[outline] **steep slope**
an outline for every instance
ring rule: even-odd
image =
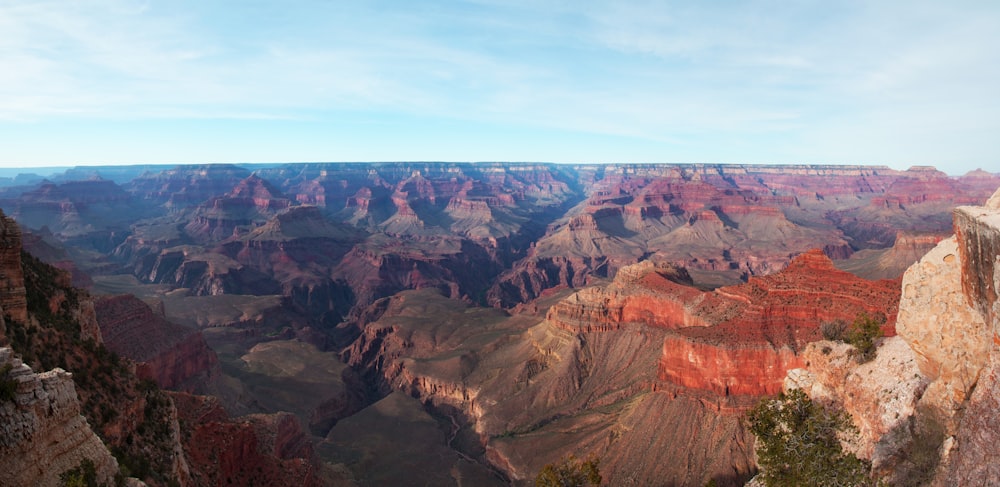
[[[287,209],[295,203],[281,195],[280,191],[268,182],[256,175],[252,174],[239,182],[236,186],[224,195],[210,198],[193,210],[184,229],[185,233],[195,241],[204,242],[217,242],[241,233],[246,233],[282,211]]]
[[[788,386],[804,388],[810,395],[845,409],[859,428],[859,454],[872,460],[877,473],[895,483],[941,485],[989,485],[1000,473],[990,459],[999,453],[997,447],[1000,431],[996,413],[998,391],[997,331],[999,323],[995,304],[998,300],[996,263],[1000,253],[1000,190],[982,207],[961,206],[954,211],[955,236],[942,241],[904,274],[897,329],[900,337],[886,340],[879,350],[872,371],[851,362],[836,359],[843,352],[829,353],[831,346],[815,343],[808,369],[790,371]],[[851,387],[853,376],[855,384],[871,384],[864,387]],[[905,366],[884,366],[891,361]]]
[[[13,365],[2,373],[4,381],[12,379],[14,402],[0,400],[0,429],[6,432],[1,459],[4,485],[57,485],[59,475],[72,468],[84,468],[80,460],[92,460],[100,482],[113,483],[116,477],[134,476],[150,485],[217,485],[222,479],[204,480],[201,456],[190,462],[191,435],[180,428],[197,426],[198,416],[179,415],[172,399],[151,381],[140,380],[135,374],[136,364],[104,347],[93,300],[84,292],[70,287],[68,275],[22,252],[17,226],[5,218],[0,219],[0,235],[5,235],[5,250],[20,260],[3,259],[1,271],[17,299],[3,300],[5,319],[1,321],[0,342],[14,349],[0,348],[1,361]],[[262,470],[239,478],[239,485],[309,485],[315,468],[309,448],[296,421],[284,416],[261,415],[241,422],[223,422],[230,432],[249,430],[251,434],[228,434],[215,437],[216,444],[240,452],[255,451],[252,461],[262,464],[277,462],[278,468]],[[153,365],[152,377],[166,370],[166,380],[174,380],[187,364],[174,362],[186,359],[176,353],[194,334],[173,342],[180,334],[155,327],[157,320],[149,316],[149,307],[134,305],[133,298],[111,298],[102,308],[110,342],[129,345],[127,350],[151,359],[137,368]],[[165,339],[167,343],[146,343],[136,348],[139,333],[147,340]],[[34,368],[56,369],[36,375],[20,360]]]
[[[742,482],[753,470],[752,448],[740,419],[741,412],[759,396],[779,390],[787,370],[803,365],[800,349],[819,336],[818,325],[824,320],[851,319],[861,311],[895,316],[899,281],[866,281],[837,269],[818,249],[797,258],[785,271],[707,293],[691,286],[685,270],[648,261],[622,268],[612,283],[537,303],[545,318],[530,306],[510,318],[497,311],[456,305],[430,291],[400,293],[371,306],[361,336],[344,354],[349,363],[361,369],[369,380],[378,380],[384,392],[401,390],[453,417],[467,454],[496,467],[518,483],[528,480],[545,464],[571,454],[600,456],[606,477],[612,484],[669,482],[699,486],[711,480],[727,485]]]
[[[97,481],[110,485],[119,473],[118,462],[80,413],[81,408],[70,373],[58,368],[38,374],[14,356],[10,348],[0,347],[0,380],[13,385],[9,396],[0,397],[0,420],[4,433],[0,442],[0,484],[50,486],[60,485],[60,475],[80,466],[85,460],[93,463]]]
[[[209,382],[212,376],[218,374],[218,361],[214,352],[208,348],[200,332],[169,322],[161,316],[155,315],[148,305],[131,294],[97,299],[94,304],[97,322],[100,327],[102,340],[109,350],[134,361],[137,365],[135,373],[141,379],[152,379],[163,388],[189,391],[200,388]]]

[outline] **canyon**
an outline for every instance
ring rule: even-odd
[[[999,245],[980,207],[1000,185],[1000,175],[980,171],[954,178],[927,166],[901,171],[879,166],[776,166],[688,164],[345,163],[88,168],[0,189],[0,206],[7,215],[0,226],[0,305],[9,321],[2,338],[34,370],[64,369],[72,373],[84,418],[121,464],[136,465],[136,451],[147,451],[148,465],[134,476],[149,484],[363,485],[420,482],[438,485],[528,485],[543,466],[569,457],[598,458],[605,481],[612,485],[741,485],[756,474],[754,440],[742,420],[748,407],[794,383],[853,413],[862,437],[854,448],[887,475],[907,476],[905,440],[886,447],[879,436],[927,437],[912,419],[932,406],[954,443],[989,452],[985,438],[963,420],[966,408],[988,409],[994,388],[970,386],[994,376],[987,325],[995,318],[996,288],[991,270]],[[870,369],[857,368],[846,345],[824,344],[821,325],[861,315],[884,317],[885,342]],[[937,297],[926,285],[943,265],[960,284],[938,311],[927,311]],[[949,343],[918,319],[953,315]],[[941,465],[968,465],[976,458],[958,447]],[[899,379],[891,387],[856,379],[871,372]],[[55,343],[72,359],[44,357],[38,346]],[[119,365],[94,375],[113,356]],[[101,459],[104,478],[115,469]],[[132,411],[130,419],[106,411]]]
[[[983,206],[959,206],[953,212],[954,236],[943,240],[904,273],[897,323],[898,336],[883,339],[872,363],[860,364],[850,358],[850,346],[821,341],[810,344],[803,355],[807,366],[788,371],[785,389],[801,389],[814,399],[848,413],[857,430],[850,442],[860,457],[871,460],[874,469],[894,485],[990,485],[1000,472],[987,460],[997,453],[996,439],[1000,433],[994,409],[998,395],[997,374],[998,275],[995,271],[999,255],[997,239],[1000,235],[1000,189]]]

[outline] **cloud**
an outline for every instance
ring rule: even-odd
[[[810,146],[848,157],[858,136],[866,140],[874,153],[878,141],[864,134],[882,134],[917,144],[938,121],[962,128],[999,127],[996,86],[1000,79],[1000,8],[989,2],[774,2],[566,2],[481,0],[464,2],[144,2],[124,0],[27,0],[0,4],[0,65],[14,67],[0,72],[0,121],[23,123],[57,120],[250,120],[340,122],[377,118],[396,130],[413,121],[444,120],[487,128],[501,126],[585,133],[640,140],[659,147],[665,159],[682,149],[713,151],[709,145],[733,144],[763,154],[809,156]],[[777,143],[784,136],[784,148],[751,144],[755,138]],[[945,128],[951,140],[967,142],[956,129]],[[919,154],[893,142],[894,154]]]

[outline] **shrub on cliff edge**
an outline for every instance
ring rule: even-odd
[[[584,461],[579,460],[573,455],[558,464],[546,464],[538,475],[535,480],[536,487],[576,487],[599,486],[603,480],[599,470],[599,460],[591,459]]]
[[[830,411],[815,403],[801,390],[792,390],[775,398],[762,400],[749,414],[750,431],[757,437],[756,449],[761,469],[760,477],[767,486],[869,486],[874,484],[869,476],[870,464],[843,450],[838,437],[840,433],[852,427],[845,414]]]
[[[846,337],[846,342],[854,346],[858,352],[858,363],[864,363],[873,359],[877,348],[876,343],[877,339],[883,336],[881,325],[887,320],[883,315],[871,316],[866,313],[861,313],[855,319]]]

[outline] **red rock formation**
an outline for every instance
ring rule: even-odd
[[[705,292],[670,280],[650,264],[625,268],[610,287],[585,289],[555,305],[546,318],[561,328],[581,333],[617,330],[625,323],[638,323],[675,330],[665,340],[659,371],[660,378],[685,387],[710,390],[723,395],[756,395],[777,393],[788,369],[802,366],[796,352],[806,343],[819,338],[819,323],[836,319],[851,321],[860,313],[883,314],[890,318],[886,330],[891,335],[899,298],[898,281],[867,281],[834,268],[831,261],[818,249],[797,257],[782,273],[753,278],[746,284]]]
[[[840,319],[850,322],[860,313],[885,315],[888,319],[884,332],[893,336],[899,298],[899,280],[866,281],[834,268],[831,261],[819,250],[813,250],[796,258],[783,272],[752,279],[744,285],[721,288],[706,296],[691,311],[694,315],[714,317],[715,326],[679,329],[665,341],[660,367],[660,378],[687,387],[711,390],[719,394],[751,395],[774,394],[780,391],[787,370],[803,366],[797,351],[810,341],[820,339],[819,326],[822,322]],[[755,364],[749,367],[740,364]]]
[[[246,416],[230,419],[216,398],[171,392],[183,428],[184,450],[188,458],[193,484],[198,485],[257,485],[306,487],[322,485],[312,461],[312,446],[296,419],[291,413]]]
[[[268,182],[254,174],[241,181],[230,191],[224,195],[212,198],[197,208],[185,228],[187,234],[199,240],[218,241],[247,230],[262,223],[278,213],[289,208],[294,203],[281,195],[279,191]]]
[[[162,387],[169,389],[191,390],[198,386],[190,380],[196,376],[204,380],[217,372],[218,362],[215,354],[206,344],[200,332],[170,322],[153,312],[147,304],[132,295],[99,298],[94,305],[104,344],[111,350],[137,362],[136,374],[141,378],[154,380]]]

